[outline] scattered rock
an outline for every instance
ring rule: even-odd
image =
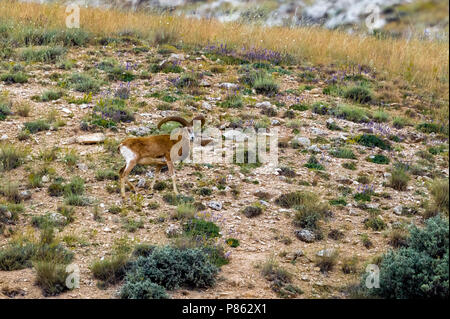
[[[394,207],[393,211],[395,214],[400,216],[401,214],[402,216],[403,206],[401,205],[397,205],[399,206]]]
[[[272,106],[272,104],[268,101],[263,101],[265,102],[260,102],[255,104],[255,107],[260,108],[268,108]]]
[[[19,193],[19,198],[22,200],[27,200],[31,199],[32,195],[31,191],[29,190],[24,190]]]
[[[169,237],[175,237],[181,234],[182,232],[182,231],[179,225],[174,224],[170,224],[166,230],[166,235]]]
[[[223,83],[222,83],[218,85],[220,88],[224,88],[229,90],[233,89],[237,89],[238,87],[238,85],[234,83],[230,83],[227,82]]]
[[[149,135],[151,131],[150,128],[144,126],[141,126],[137,127],[132,127],[126,128],[126,132],[127,134],[131,134],[137,136],[144,136]]]
[[[203,79],[199,84],[199,86],[204,87],[209,87],[212,85],[205,79]]]
[[[137,182],[137,187],[142,188],[144,188],[146,185],[147,180],[145,178],[141,177],[140,176],[138,183]]]
[[[311,144],[311,143],[310,139],[306,137],[297,136],[293,138],[292,142],[295,142],[306,148],[307,146],[308,148]]]
[[[244,141],[247,137],[247,135],[240,131],[236,130],[227,130],[223,135],[226,141],[227,140],[231,140],[235,139],[237,141],[235,142],[240,142]]]
[[[306,229],[301,229],[303,230],[299,230],[295,231],[295,235],[302,241],[309,243],[314,242],[315,238],[315,234],[311,231]]]
[[[209,103],[205,101],[202,103],[202,108],[210,111],[211,109],[212,111],[212,105]]]
[[[67,217],[59,213],[54,212],[49,214],[49,218],[55,225],[62,226],[66,224],[67,224]]]
[[[319,257],[330,257],[335,253],[335,249],[329,248],[327,249],[325,249],[318,251],[316,255]]]
[[[77,143],[82,144],[93,144],[102,143],[106,138],[106,136],[102,133],[96,133],[92,134],[79,136],[76,138]]]
[[[218,201],[211,201],[206,205],[212,209],[217,210],[218,210],[218,211],[222,209],[222,203]]]
[[[77,168],[81,170],[82,171],[86,171],[88,170],[88,166],[84,163],[77,163]]]

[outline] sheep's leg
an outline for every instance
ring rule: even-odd
[[[169,170],[169,174],[171,175],[173,186],[173,190],[175,194],[178,194],[178,191],[176,185],[176,179],[175,172],[173,164],[171,160],[167,160],[167,165]]]

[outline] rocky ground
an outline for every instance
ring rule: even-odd
[[[139,196],[129,192],[124,202],[118,193],[116,177],[101,179],[99,171],[110,170],[117,172],[124,162],[116,149],[118,142],[130,135],[151,135],[157,122],[167,115],[180,115],[190,119],[193,115],[204,114],[208,127],[225,128],[253,126],[279,130],[279,169],[268,169],[263,165],[254,168],[230,164],[177,164],[176,169],[180,192],[205,205],[205,209],[221,228],[222,238],[239,238],[240,246],[236,248],[226,247],[229,263],[221,268],[217,285],[205,290],[177,290],[170,293],[172,298],[279,298],[260,271],[261,264],[272,257],[293,276],[293,283],[303,291],[297,298],[348,298],[345,287],[358,281],[368,262],[391,248],[392,232],[411,223],[421,225],[430,196],[428,186],[434,178],[448,178],[448,135],[417,128],[422,123],[429,123],[424,109],[433,105],[400,80],[379,79],[371,70],[339,70],[334,66],[288,65],[277,66],[269,63],[269,71],[280,87],[276,95],[259,94],[240,82],[242,66],[233,63],[223,64],[225,58],[204,50],[165,48],[126,43],[122,44],[71,49],[60,58],[67,64],[64,70],[59,60],[43,62],[26,62],[14,57],[2,63],[1,75],[18,66],[29,77],[26,83],[0,82],[0,90],[13,111],[0,124],[1,143],[13,145],[28,152],[22,165],[14,169],[0,171],[2,185],[16,184],[24,210],[16,220],[6,221],[0,239],[0,247],[5,246],[13,239],[37,231],[31,222],[33,217],[57,212],[57,208],[65,203],[65,197],[51,197],[47,188],[59,178],[69,181],[76,175],[84,180],[87,206],[75,206],[74,220],[57,230],[57,236],[75,255],[74,262],[80,269],[80,288],[62,293],[54,298],[115,298],[120,284],[100,289],[89,268],[93,261],[108,256],[117,241],[163,245],[171,242],[167,230],[180,228],[182,222],[170,218],[177,208],[163,200],[163,195],[171,191],[170,176],[165,172],[159,178],[167,181],[167,189],[152,192],[148,187],[152,179],[152,167],[131,175],[130,181],[138,185]],[[317,238],[292,222],[297,209],[280,207],[275,201],[280,195],[296,191],[317,193],[321,201],[329,203],[329,217],[319,222],[324,238]],[[127,93],[126,106],[134,115],[134,122],[120,122],[112,129],[93,126],[90,117],[99,101],[118,92]],[[0,298],[8,298],[7,290],[16,291],[16,298],[43,298],[41,289],[35,285],[35,272],[32,267],[21,270],[0,271]],[[85,92],[78,92],[63,81],[75,72],[88,73],[103,84],[90,100]],[[372,95],[370,101],[358,103],[339,94],[325,94],[332,83],[350,88],[361,81],[366,83]],[[175,85],[180,78],[180,73],[151,72],[154,64],[163,65],[179,66],[184,73],[195,73],[199,78],[197,86],[179,89]],[[106,58],[112,58],[134,77],[131,81],[110,78],[99,66]],[[391,169],[395,163],[415,168],[408,171],[409,180],[402,191],[391,186]],[[359,144],[357,137],[363,134],[374,135],[391,144],[390,151]],[[344,104],[367,111],[364,116],[323,112],[320,103],[334,109]],[[24,124],[41,118],[50,123],[49,129],[23,136]],[[316,262],[318,253],[338,253],[333,269],[322,271]],[[249,219],[243,213],[243,209],[256,203],[264,209],[261,215]],[[220,105],[231,96],[241,95],[242,107],[234,108]],[[356,273],[345,274],[341,267],[353,256],[356,261]],[[63,92],[56,100],[43,102],[42,95],[47,89]],[[351,149],[354,158],[340,158],[335,151],[340,148]],[[368,226],[367,220],[375,216],[386,226],[380,228]],[[389,164],[374,163],[367,160],[376,155],[384,155]],[[313,155],[321,167],[305,167]],[[39,183],[32,184],[32,176],[41,173]],[[8,204],[9,200],[3,191],[0,203]],[[353,170],[342,166],[350,162],[355,164]],[[379,110],[385,112],[386,119],[380,121]],[[120,207],[120,213],[112,213],[110,207]],[[23,107],[30,105],[30,114],[24,114]],[[406,125],[399,125],[395,118],[403,118]],[[71,102],[84,97],[85,101],[76,104]],[[265,197],[257,196],[259,192],[266,192]],[[370,199],[360,200],[366,194]],[[54,219],[63,218],[56,213]]]

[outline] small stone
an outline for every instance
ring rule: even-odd
[[[265,101],[263,102],[257,103],[256,102],[255,107],[260,108],[268,108],[272,106],[272,105],[269,101]]]
[[[209,87],[212,85],[205,79],[203,79],[199,84],[199,86],[205,87]]]
[[[301,229],[303,230],[299,230],[295,231],[295,235],[302,241],[309,243],[314,242],[315,238],[315,234],[309,230],[305,229]]]
[[[175,237],[181,234],[182,232],[179,226],[175,224],[170,224],[166,230],[166,235],[169,237]]]
[[[230,89],[237,89],[238,87],[238,85],[234,83],[230,83],[227,82],[219,84],[220,89],[221,88]]]
[[[294,142],[295,142],[301,145],[306,148],[307,146],[308,148],[311,144],[311,143],[310,139],[306,137],[297,136],[291,141]]]
[[[106,138],[106,136],[102,133],[95,133],[93,134],[80,136],[76,138],[77,143],[82,144],[93,144],[102,143]]]
[[[393,211],[395,214],[400,216],[401,214],[402,216],[403,206],[401,205],[397,205],[399,206],[394,207]]]
[[[137,187],[142,188],[144,188],[146,185],[146,179],[141,177],[140,179],[139,177],[139,180],[137,184]]]
[[[313,144],[315,145],[310,145],[312,146],[308,147],[308,151],[310,151],[316,153],[320,153],[320,149],[317,145]]]
[[[45,183],[49,182],[50,179],[49,178],[47,175],[44,175],[41,179],[43,183]]]
[[[323,249],[319,251],[318,251],[316,255],[319,257],[331,257],[335,252],[335,250],[333,249]]]
[[[49,219],[55,224],[59,226],[63,226],[63,225],[67,224],[67,217],[59,213],[56,213],[54,212],[49,214]]]
[[[212,105],[209,103],[205,101],[202,103],[202,108],[208,110],[212,110]]]
[[[19,198],[22,200],[27,200],[31,199],[32,195],[31,191],[29,190],[24,190],[19,193]]]
[[[84,163],[77,163],[77,168],[81,170],[82,171],[86,171],[88,170],[88,166]]]
[[[137,136],[145,136],[149,134],[150,134],[150,128],[144,126],[140,126],[138,127],[134,127],[126,128],[126,132],[127,134],[131,134]]]
[[[243,132],[236,130],[227,130],[227,131],[223,133],[225,140],[231,140],[235,139],[237,141],[235,142],[240,142],[244,141],[247,136]]]
[[[218,201],[211,201],[206,205],[212,209],[217,210],[218,210],[218,211],[222,209],[222,203]]]

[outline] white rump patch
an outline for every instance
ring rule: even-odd
[[[125,165],[128,167],[130,162],[136,158],[137,156],[131,149],[125,146],[120,146],[120,151],[121,155],[125,158],[127,164]]]

